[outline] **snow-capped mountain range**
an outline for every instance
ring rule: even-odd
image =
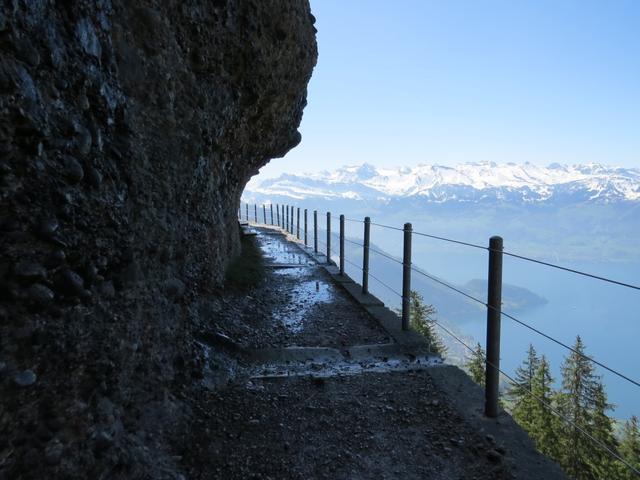
[[[367,164],[343,167],[336,170],[298,175],[284,174],[277,178],[260,180],[257,176],[246,187],[245,196],[264,197],[287,197],[297,200],[311,199],[340,200],[366,200],[389,201],[394,199],[411,197],[433,203],[458,202],[478,203],[482,202],[537,203],[580,203],[585,202],[608,203],[625,201],[640,202],[640,169],[605,166],[600,164],[568,165],[552,164],[545,167],[527,163],[523,164],[483,162],[461,164],[454,167],[438,165],[419,165],[414,167],[380,168]]]

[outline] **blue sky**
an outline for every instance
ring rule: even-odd
[[[261,170],[261,178],[288,172],[299,173],[366,161],[380,167],[434,163],[449,165],[473,161],[552,163],[603,163],[640,168],[640,0],[575,1],[461,0],[311,0],[312,10],[317,19],[319,59],[309,87],[308,102],[301,127],[303,142],[283,159],[276,159]]]

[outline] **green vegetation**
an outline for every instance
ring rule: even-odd
[[[640,470],[640,427],[637,416],[633,415],[623,426],[620,442],[619,451],[622,457],[638,470]],[[620,478],[624,480],[632,480],[638,478],[629,469],[623,466],[620,466]]]
[[[465,367],[468,373],[474,382],[481,386],[485,387],[485,378],[486,378],[485,361],[486,355],[479,342],[474,351],[465,363]]]
[[[226,273],[226,285],[235,288],[242,290],[248,290],[258,285],[264,277],[264,262],[262,253],[255,236],[243,236],[241,238],[241,254],[232,261],[228,267]]]
[[[434,318],[437,310],[431,305],[425,304],[422,296],[416,291],[412,290],[410,293],[410,327],[425,337],[429,343],[431,352],[438,355],[443,358],[446,352],[446,347],[437,333],[435,329],[436,324]]]
[[[578,335],[572,353],[563,361],[561,387],[557,392],[552,389],[553,382],[548,361],[544,356],[539,358],[534,348],[530,345],[526,358],[516,372],[515,383],[506,394],[513,418],[527,431],[541,452],[556,460],[570,477],[576,480],[610,479],[617,478],[627,479],[638,478],[633,472],[586,435],[588,435],[619,455],[636,468],[640,468],[640,434],[637,417],[632,417],[623,427],[620,441],[614,437],[614,421],[606,414],[611,410],[601,378],[595,373],[592,362],[586,358],[585,346]]]

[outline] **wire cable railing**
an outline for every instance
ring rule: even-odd
[[[389,229],[397,231],[403,231],[403,229],[401,228],[391,226],[383,224],[375,223],[376,222],[371,222],[370,221],[371,225],[377,226],[383,228]]]
[[[527,394],[538,402],[563,421],[577,430],[594,443],[623,464],[637,475],[640,475],[640,471],[628,462],[616,452],[600,440],[594,437],[588,432],[571,420],[567,418],[542,399],[536,395],[530,390],[524,390]],[[433,323],[470,351],[472,355],[479,356],[482,361],[498,370],[500,374],[510,382],[514,387],[520,384],[509,375],[489,361],[486,357],[474,349],[443,325],[441,323],[434,320]]]
[[[359,247],[363,247],[363,244],[361,244],[357,242],[351,240],[345,237],[344,240],[344,241]]]
[[[492,312],[499,317],[505,317],[536,334],[566,349],[579,357],[592,363],[636,387],[640,387],[640,382],[596,359],[587,355],[507,312],[502,311],[501,303],[492,303],[491,298],[486,302],[412,265],[410,258],[411,246],[410,237],[413,235],[488,251],[490,256],[495,254],[504,255],[526,261],[639,291],[640,286],[532,258],[502,250],[500,238],[499,249],[493,248],[493,243],[488,247],[456,239],[411,230],[411,224],[405,224],[405,229],[373,222],[367,217],[364,221],[343,217],[345,221],[365,224],[365,237],[364,244],[345,238],[343,227],[339,239],[364,249],[367,257],[370,251],[403,266],[403,292],[408,292],[404,285],[407,271],[416,273],[486,308],[488,313]],[[403,261],[377,249],[371,247],[367,224],[405,233],[405,255]],[[587,437],[609,454],[632,470],[636,475],[640,472],[604,443],[593,437],[590,433],[563,416],[545,401],[528,392],[535,399],[557,416]],[[330,263],[332,256],[340,257],[342,270],[344,262],[363,272],[365,277],[374,279],[381,285],[403,300],[403,311],[407,304],[403,295],[384,281],[371,273],[366,259],[364,267],[344,258],[343,243],[338,253],[331,246],[326,253]],[[282,229],[300,238],[300,221],[295,218],[293,208],[290,212],[283,207],[282,222],[278,222]],[[496,365],[483,355],[481,357],[485,364],[515,385],[516,381],[503,371],[499,367],[499,357],[491,357],[498,360]],[[479,354],[439,321],[432,320],[437,326],[475,355]],[[314,223],[315,245],[320,244],[327,248],[327,243],[318,239],[318,225]],[[251,223],[248,204],[245,209],[246,220]],[[409,235],[409,261],[406,257],[407,235]],[[254,219],[257,224],[257,207],[253,206]],[[327,218],[327,229],[331,216],[329,212]],[[314,210],[314,222],[318,221]],[[305,220],[305,241],[307,226]],[[242,219],[242,209],[238,217]],[[266,222],[266,212],[262,211]],[[363,285],[364,294],[368,292]],[[287,222],[285,227],[285,214]]]
[[[616,280],[570,268],[558,265],[516,254],[505,251],[502,254],[515,258],[542,265],[564,271],[587,277],[599,280],[613,284],[637,290],[640,290],[640,286],[627,283]]]
[[[403,265],[402,261],[374,248],[370,246],[369,250],[398,264]]]
[[[443,241],[450,243],[458,244],[475,248],[484,250],[488,250],[488,247],[459,240],[453,239],[448,238],[414,231],[413,234],[420,236]]]
[[[597,365],[624,380],[640,387],[640,382],[632,379],[618,371],[589,356],[585,355],[563,342],[549,335],[508,313],[494,307],[481,300],[434,277],[412,266],[412,271],[424,276],[441,285],[464,296],[469,299],[487,308],[497,311],[503,316],[515,322],[541,336],[561,346],[584,359],[589,361]]]

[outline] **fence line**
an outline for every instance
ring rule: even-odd
[[[619,461],[623,463],[627,467],[636,474],[640,476],[640,471],[611,449],[605,444],[577,425],[571,420],[567,418],[538,396],[533,394],[530,390],[525,390],[530,397],[536,400],[556,416],[571,426],[577,429],[578,431]],[[434,320],[435,324],[471,352],[475,356],[479,356],[482,361],[491,365],[495,368],[498,368],[487,360],[485,356],[475,350],[448,329],[438,322]],[[513,386],[518,386],[518,382],[502,370],[498,369],[501,375],[508,379]]]
[[[326,242],[321,241],[318,237],[317,211],[314,211],[314,251],[318,254],[318,242],[326,247],[327,263],[332,263],[332,254],[340,258],[341,274],[344,270],[344,261],[363,272],[363,293],[368,293],[367,285],[369,276],[402,299],[402,328],[408,330],[408,311],[410,307],[409,294],[410,272],[415,272],[485,307],[487,312],[488,331],[487,338],[487,356],[482,356],[487,372],[485,414],[489,416],[497,416],[498,386],[498,375],[502,375],[514,384],[515,380],[499,368],[499,322],[501,317],[505,317],[604,369],[639,388],[639,382],[599,361],[580,352],[561,341],[545,333],[501,309],[502,269],[502,256],[504,255],[636,290],[640,290],[639,286],[588,273],[509,252],[503,251],[501,237],[492,237],[489,247],[450,238],[420,232],[412,231],[411,224],[407,224],[402,228],[371,222],[368,216],[362,221],[340,216],[341,223],[340,234],[340,252],[336,253],[331,247],[331,232],[330,228],[331,212],[327,212]],[[489,270],[489,293],[487,303],[411,265],[411,234],[419,236],[489,251],[491,260]],[[405,240],[403,262],[370,246],[369,233],[369,225],[404,232]],[[399,292],[380,279],[369,272],[368,259],[369,250],[403,266],[403,294]],[[544,401],[530,394],[556,415],[579,431],[637,474],[640,472],[604,444],[592,436],[570,420],[565,418]],[[282,205],[283,221],[277,223],[282,229],[300,239],[300,222],[299,207],[297,218],[294,217],[294,208],[287,206],[285,223],[285,206]],[[345,238],[343,221],[365,224],[365,239],[363,244]],[[345,241],[363,248],[364,261],[362,267],[345,258],[343,245]],[[463,341],[441,324],[434,320],[435,324],[473,353],[478,354]],[[497,322],[498,330],[497,336],[491,334],[492,322]],[[307,232],[306,215],[305,214],[304,237],[306,246]],[[257,207],[254,203],[254,219],[258,224]],[[249,203],[245,209],[246,219],[249,223]],[[238,217],[242,221],[242,207],[238,212]],[[266,212],[263,205],[264,219],[266,225]],[[291,222],[289,222],[289,209],[291,209]]]

